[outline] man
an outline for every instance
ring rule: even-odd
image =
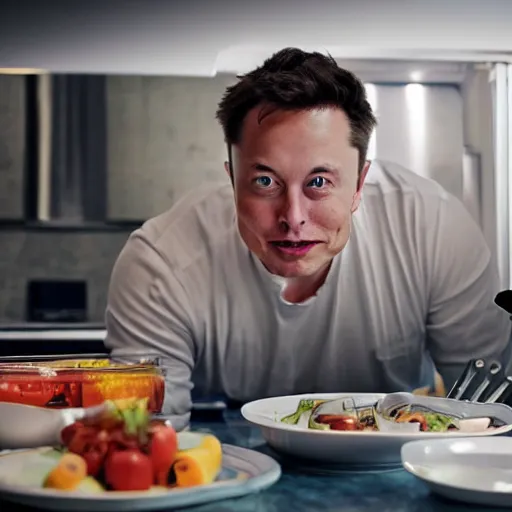
[[[129,238],[113,270],[106,315],[107,343],[118,354],[135,349],[163,354],[167,371],[166,411],[182,426],[189,417],[192,387],[197,396],[223,395],[238,401],[303,392],[389,392],[433,387],[437,369],[449,386],[473,357],[502,357],[511,337],[508,318],[492,301],[499,289],[495,267],[480,231],[461,204],[437,184],[391,163],[365,161],[369,139],[376,122],[361,82],[327,56],[285,48],[227,90],[219,106],[218,115],[228,147],[227,184],[203,187],[181,199],[171,210],[149,221]]]

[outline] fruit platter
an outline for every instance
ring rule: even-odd
[[[183,432],[177,433],[170,423],[153,417],[148,406],[148,399],[131,398],[104,402],[102,408],[93,408],[94,414],[88,414],[61,429],[59,444],[0,453],[0,498],[51,510],[156,510],[162,508],[170,509],[243,495],[272,485],[280,476],[280,467],[274,460],[265,455],[235,446],[223,445],[215,435],[209,433]]]

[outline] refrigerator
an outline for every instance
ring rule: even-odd
[[[511,231],[512,227],[512,97],[512,65],[500,62],[478,62],[391,60],[349,60],[338,60],[340,65],[356,73],[365,83],[369,100],[376,112],[378,124],[370,144],[369,157],[394,161],[419,174],[437,181],[447,190],[461,200],[480,227],[498,264],[502,289],[512,289]]]

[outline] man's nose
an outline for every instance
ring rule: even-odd
[[[304,199],[298,194],[288,193],[284,199],[279,218],[279,224],[285,232],[291,231],[297,233],[299,232],[301,227],[305,225],[306,221],[306,205]]]

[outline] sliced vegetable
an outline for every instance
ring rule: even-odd
[[[321,406],[322,405],[321,403],[316,405],[315,406],[310,415],[308,422],[308,428],[318,430],[330,430],[330,426],[329,425],[324,423],[320,423],[316,421],[316,417],[317,415],[315,414]]]
[[[428,431],[435,432],[444,432],[451,428],[455,427],[454,419],[448,416],[442,414],[436,413],[426,413],[425,416],[427,423],[428,427]]]
[[[454,428],[456,422],[454,418],[444,414],[433,412],[405,409],[398,412],[395,419],[397,423],[420,423],[420,430],[426,432],[444,432]]]
[[[295,412],[289,415],[282,418],[281,422],[289,424],[297,424],[299,421],[301,416],[306,412],[311,411],[315,407],[320,404],[325,402],[325,400],[301,399],[297,408]]]
[[[414,413],[406,413],[399,415],[396,419],[396,423],[420,423],[420,431],[427,431],[428,427],[427,422],[423,414],[417,412]]]
[[[71,453],[65,453],[55,467],[50,471],[45,480],[44,487],[62,490],[73,490],[87,477],[87,466],[85,460],[78,455]]]
[[[104,487],[93,477],[88,476],[82,480],[76,488],[77,491],[82,491],[89,494],[97,494],[101,493],[105,491]]]
[[[358,421],[354,416],[348,415],[325,414],[321,414],[316,416],[314,420],[317,424],[325,424],[329,425],[331,430],[350,431],[359,429]]]
[[[214,482],[221,469],[222,461],[222,450],[221,445],[218,439],[211,435],[205,435],[200,445],[196,447],[178,452],[173,467],[176,479],[176,483],[177,487],[190,487],[200,485],[206,485]]]

